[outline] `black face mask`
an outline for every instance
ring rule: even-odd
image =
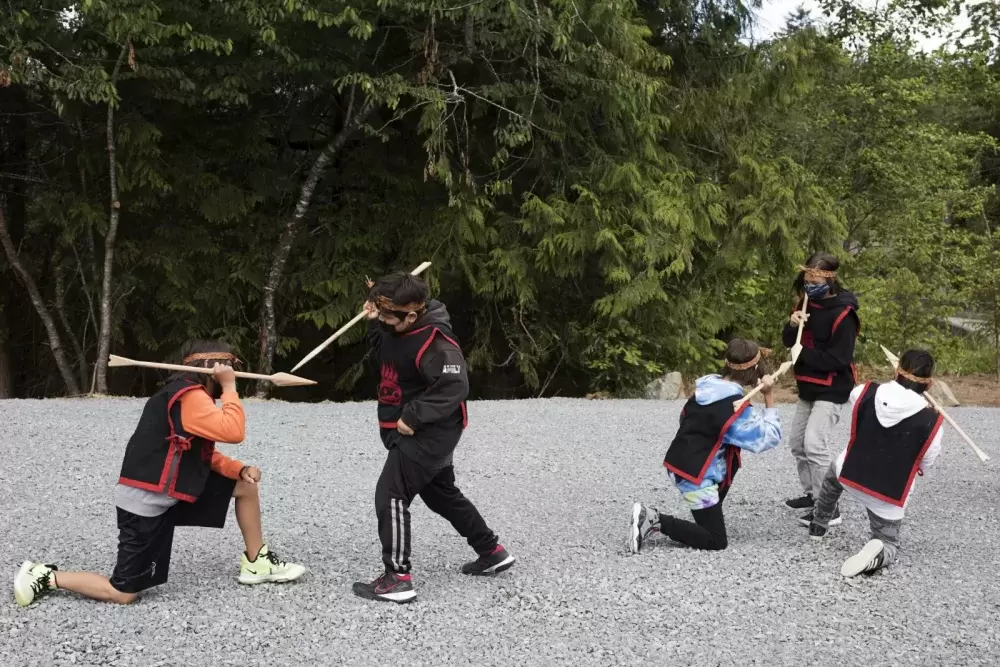
[[[389,334],[393,334],[397,333],[395,327],[395,325],[391,325],[387,323],[379,321],[379,325],[384,332]]]

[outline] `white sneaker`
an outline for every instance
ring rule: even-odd
[[[23,607],[27,607],[35,600],[53,591],[55,587],[52,576],[52,572],[58,569],[54,566],[35,563],[28,561],[24,561],[14,579],[14,592],[17,603]]]
[[[858,553],[845,561],[841,569],[842,576],[847,577],[852,577],[860,574],[874,572],[881,567],[884,561],[884,545],[880,540],[874,539],[866,544]]]
[[[241,556],[241,568],[238,581],[243,584],[282,583],[296,580],[306,572],[306,567],[297,564],[284,562],[274,553],[269,551],[268,546],[263,545],[253,561],[249,560],[244,552]]]
[[[627,544],[629,551],[634,554],[638,554],[641,550],[643,543],[649,534],[655,530],[655,525],[650,520],[650,516],[658,518],[659,514],[655,509],[645,507],[640,503],[635,503],[631,511]]]

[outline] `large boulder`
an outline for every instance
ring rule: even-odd
[[[681,372],[671,372],[648,384],[646,388],[646,398],[660,400],[675,400],[682,397],[683,393],[683,378]]]
[[[929,390],[930,395],[943,407],[958,407],[960,403],[955,396],[948,385],[944,381],[939,379],[935,379]]]

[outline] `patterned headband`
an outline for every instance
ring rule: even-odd
[[[817,277],[827,279],[831,279],[837,277],[837,272],[808,267],[801,265],[798,268],[805,273]]]
[[[901,369],[897,369],[897,374],[902,377],[910,381],[920,384],[929,386],[933,382],[932,378],[924,378],[918,377],[907,372]]]
[[[726,362],[727,367],[733,370],[745,370],[753,367],[757,365],[761,359],[761,352],[759,349],[754,358],[749,361],[742,363],[735,363],[728,360]]]
[[[421,302],[400,305],[394,303],[387,297],[380,295],[375,300],[376,307],[380,310],[384,311],[403,312],[420,312],[425,308],[426,304]]]
[[[233,354],[222,352],[209,352],[207,353],[198,353],[187,356],[183,360],[183,364],[189,364],[194,361],[207,360],[224,361],[228,361],[231,363],[241,363],[239,359]]]

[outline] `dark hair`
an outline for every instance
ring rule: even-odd
[[[753,386],[766,374],[764,354],[758,344],[750,340],[737,338],[730,341],[725,352],[725,361],[737,364],[742,364],[750,361],[755,358],[759,351],[762,352],[760,361],[753,367],[742,370],[735,370],[726,365],[721,374],[722,377],[733,381],[745,386]]]
[[[806,261],[804,265],[808,268],[813,268],[828,271],[837,271],[840,266],[840,262],[834,255],[824,252],[815,252]],[[796,295],[800,294],[804,291],[805,279],[805,272],[800,271],[793,283],[793,288]],[[829,294],[832,296],[846,290],[840,282],[838,278],[831,278],[826,281],[830,285]]]
[[[910,349],[903,353],[899,361],[899,369],[903,370],[914,376],[921,378],[929,378],[933,377],[935,362],[930,352],[918,349]],[[895,381],[905,388],[918,393],[924,393],[929,386],[897,376]]]
[[[425,281],[420,277],[402,271],[398,271],[387,275],[376,281],[369,291],[369,300],[377,303],[379,297],[384,297],[396,305],[401,306],[416,303],[426,304],[429,297],[429,289]],[[408,312],[404,311],[390,311],[401,318],[405,318]]]
[[[224,341],[218,340],[190,340],[183,345],[179,353],[176,363],[188,366],[194,366],[206,368],[210,368],[216,363],[223,363],[218,361],[208,360],[195,360],[185,363],[184,359],[195,354],[213,353],[232,354],[232,347]],[[167,381],[184,379],[208,387],[212,379],[211,375],[198,373],[182,372],[178,371],[171,375]]]

